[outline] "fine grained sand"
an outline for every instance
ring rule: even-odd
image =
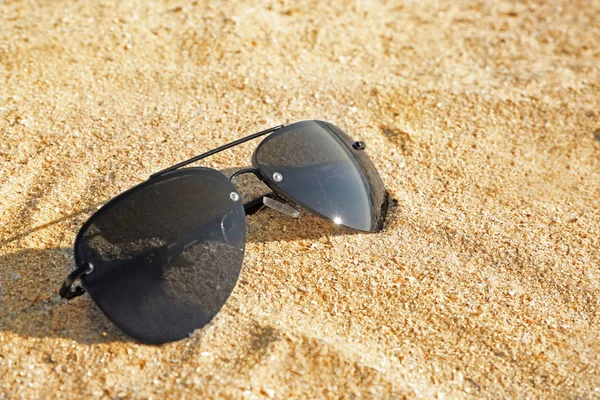
[[[275,1],[240,2],[0,1],[0,398],[104,397],[175,398],[396,398],[401,397],[600,398],[600,1],[359,1],[309,2]],[[242,136],[278,124],[313,118],[329,120],[364,142],[395,202],[383,233],[353,234],[310,216],[295,220],[267,210],[249,218],[245,267],[234,293],[216,319],[189,339],[158,347],[139,345],[121,334],[85,296],[66,303],[56,293],[72,259],[72,242],[81,224],[103,202],[166,166]],[[217,155],[202,164],[221,169],[247,166],[256,142]]]

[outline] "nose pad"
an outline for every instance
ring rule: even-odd
[[[263,204],[268,207],[289,216],[293,218],[300,218],[300,212],[289,205],[283,202],[281,202],[270,197],[264,196],[263,199]]]
[[[224,215],[221,221],[221,230],[223,237],[228,244],[232,246],[239,246],[242,239],[242,235],[243,227],[239,226],[239,222],[237,220],[235,211],[231,210]]]

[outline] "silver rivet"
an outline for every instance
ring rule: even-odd
[[[233,192],[231,192],[229,198],[233,201],[238,201],[240,197],[237,193]]]
[[[278,173],[280,172],[275,172],[273,175],[273,177],[274,181],[279,182],[281,182],[283,178],[282,174]]]

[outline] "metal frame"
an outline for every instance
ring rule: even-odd
[[[259,132],[243,138],[237,140],[189,159],[169,167],[151,175],[150,179],[154,178],[177,169],[213,155],[222,151],[246,142],[254,139],[268,134],[280,129],[284,127],[284,125],[280,125]],[[230,179],[234,178],[232,176]]]
[[[85,289],[81,286],[76,286],[73,290],[72,286],[75,281],[79,279],[83,276],[92,272],[94,268],[92,264],[80,266],[70,273],[64,281],[59,291],[59,296],[68,300],[80,296],[85,293]]]
[[[274,127],[264,130],[226,144],[204,153],[186,160],[164,169],[151,175],[149,179],[153,179],[208,157],[228,149],[260,137],[274,132],[284,127],[284,125],[279,125]],[[264,206],[262,200],[264,196],[261,196],[244,204],[246,215],[251,215],[261,210]],[[233,180],[237,176],[247,173],[252,173],[263,182],[263,179],[256,168],[246,168],[233,173],[229,178],[229,180]],[[271,193],[266,196],[272,197],[275,195]]]

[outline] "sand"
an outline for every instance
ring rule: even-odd
[[[0,9],[0,398],[471,398],[600,398],[600,9],[599,1],[346,1],[320,2],[264,1],[218,2],[200,1],[3,1]],[[355,234],[308,215],[297,220],[266,210],[248,218],[248,241],[243,273],[229,301],[212,323],[186,340],[162,346],[143,346],[121,334],[86,295],[66,303],[56,294],[73,258],[72,244],[79,227],[101,204],[162,168],[235,139],[272,126],[307,119],[329,120],[364,142],[394,201],[383,233]],[[225,170],[249,165],[255,141],[206,160],[201,165]],[[259,184],[246,180],[245,193]]]

